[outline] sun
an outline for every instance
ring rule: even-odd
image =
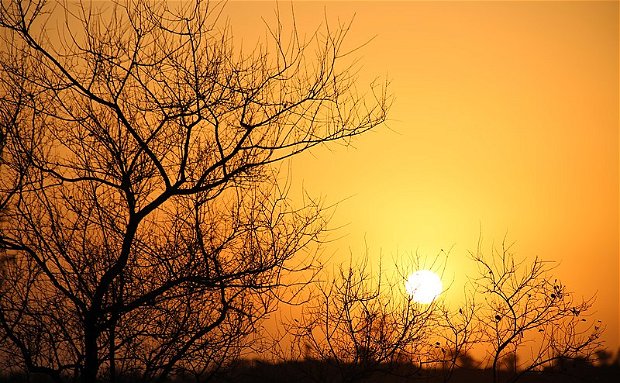
[[[430,304],[442,291],[443,286],[439,276],[434,272],[430,270],[419,270],[410,274],[405,284],[405,287],[412,300],[418,303],[425,304]]]

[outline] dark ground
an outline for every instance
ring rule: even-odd
[[[242,361],[231,367],[218,372],[208,381],[215,383],[304,383],[308,382],[335,383],[347,382],[382,383],[400,383],[409,382],[432,383],[481,383],[492,382],[492,374],[491,370],[456,368],[449,377],[445,371],[438,369],[418,369],[409,364],[381,365],[371,371],[350,365],[338,367],[334,364],[309,360],[305,361],[280,363],[276,364],[260,361]],[[615,364],[606,366],[574,365],[551,368],[544,371],[531,373],[520,376],[519,383],[620,383],[620,365]],[[0,383],[46,383],[50,381],[41,376],[31,375],[29,380],[25,375],[8,376],[0,373]],[[169,383],[195,383],[195,378],[175,378]],[[499,382],[508,382],[512,374],[505,372]],[[138,381],[125,376],[125,379],[119,379],[119,383],[132,383]]]
[[[408,365],[381,366],[377,371],[371,372],[346,366],[339,369],[335,366],[314,361],[291,362],[277,364],[255,361],[222,372],[214,377],[213,382],[222,383],[287,383],[291,382],[296,383],[316,382],[335,383],[351,381],[370,383],[376,382],[387,383],[415,382],[432,383],[446,382],[453,383],[479,383],[492,382],[492,371],[479,369],[455,369],[449,377],[445,371],[430,369],[420,370]],[[549,369],[539,372],[525,374],[517,381],[524,383],[581,383],[585,382],[600,383],[620,383],[620,366],[603,366],[597,367],[589,365]],[[499,382],[507,382],[513,374],[505,372]]]

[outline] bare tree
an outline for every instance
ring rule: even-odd
[[[488,346],[491,366],[493,371],[493,382],[505,381],[514,382],[526,373],[547,366],[560,359],[590,358],[601,343],[600,338],[603,328],[600,322],[592,322],[589,312],[594,299],[579,300],[559,281],[551,276],[554,265],[537,257],[531,260],[517,258],[511,251],[511,246],[504,241],[500,249],[493,248],[491,256],[484,256],[479,245],[472,257],[478,267],[478,276],[472,279],[475,294],[481,298],[477,300],[475,315],[481,332],[478,339]]]
[[[579,300],[551,275],[554,265],[538,258],[531,260],[517,258],[511,251],[509,246],[503,243],[500,251],[495,249],[490,256],[485,256],[480,249],[471,256],[479,272],[464,285],[464,296],[457,307],[451,307],[440,298],[428,306],[417,304],[407,297],[402,288],[406,275],[399,271],[396,283],[388,281],[380,271],[374,276],[369,270],[367,260],[341,268],[330,283],[316,284],[316,296],[304,307],[301,317],[293,322],[290,329],[299,354],[335,366],[343,382],[361,380],[377,372],[399,371],[395,364],[403,362],[409,366],[400,373],[438,374],[446,383],[452,378],[454,370],[459,367],[474,368],[474,362],[469,355],[472,350],[487,352],[494,382],[516,382],[529,372],[543,369],[568,360],[582,361],[594,356],[601,343],[602,323],[591,320],[589,312],[594,299]]]
[[[435,350],[439,348],[438,326],[445,313],[442,306],[435,302],[427,305],[414,302],[404,289],[403,278],[391,283],[382,273],[381,267],[373,276],[366,257],[360,262],[352,263],[347,267],[341,266],[329,283],[316,284],[316,296],[306,304],[299,319],[294,320],[289,331],[293,334],[295,345],[304,356],[334,365],[339,372],[341,381],[350,382],[362,380],[378,372],[408,375],[419,371],[424,364],[440,363],[442,359],[436,359]],[[398,371],[398,364],[407,366],[407,371]]]
[[[441,370],[443,381],[446,382],[452,378],[453,373],[456,368],[473,368],[475,364],[470,352],[475,344],[479,342],[479,337],[480,333],[476,319],[476,306],[475,297],[472,292],[465,289],[461,304],[456,308],[450,308],[446,306],[442,306],[441,311],[442,316],[438,322],[437,327],[434,331],[434,337],[436,340],[434,350],[434,356],[430,359],[441,363]]]
[[[300,208],[291,206],[270,165],[330,140],[343,142],[380,124],[386,117],[387,104],[384,87],[372,87],[368,95],[357,93],[352,69],[343,60],[342,45],[350,25],[323,28],[306,41],[293,29],[287,34],[279,21],[267,28],[269,40],[249,52],[235,48],[229,27],[219,21],[220,7],[200,1],[173,6],[141,0],[103,4],[100,10],[93,5],[1,0],[0,31],[3,44],[0,59],[0,103],[3,145],[0,179],[4,214],[0,235],[0,247],[15,254],[15,262],[8,264],[0,298],[0,333],[5,340],[0,347],[3,360],[22,365],[27,371],[46,374],[59,382],[66,378],[94,383],[107,370],[112,381],[118,373],[133,373],[150,382],[180,371],[204,376],[234,355],[281,292],[283,274],[312,266],[313,255],[290,261],[319,238],[325,224],[319,203],[310,202]],[[60,27],[58,43],[48,38],[47,28]],[[63,25],[46,25],[49,14],[62,17]]]

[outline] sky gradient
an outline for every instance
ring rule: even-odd
[[[354,20],[349,36],[350,48],[371,41],[352,55],[359,60],[360,89],[375,77],[390,79],[394,101],[387,125],[357,139],[352,147],[335,146],[319,148],[294,160],[290,165],[293,185],[338,206],[332,220],[334,241],[326,246],[335,263],[369,248],[371,258],[384,257],[384,263],[416,253],[431,257],[443,249],[452,249],[444,278],[458,291],[470,270],[467,265],[467,251],[475,251],[480,236],[485,250],[507,238],[518,255],[558,261],[556,275],[579,297],[597,295],[594,317],[607,323],[605,339],[611,351],[620,347],[619,323],[618,200],[618,2],[293,2],[298,28],[309,33],[318,23]],[[252,33],[274,18],[274,2],[231,2],[225,9],[235,36],[249,46],[256,37]],[[290,15],[290,3],[280,4],[282,15]]]

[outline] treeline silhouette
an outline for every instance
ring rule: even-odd
[[[448,383],[490,382],[493,378],[493,370],[489,368],[479,368],[472,366],[456,368],[450,371],[442,368],[421,368],[410,363],[385,363],[368,372],[363,366],[351,364],[340,365],[334,360],[323,361],[310,359],[295,361],[273,362],[257,359],[241,359],[231,365],[215,372],[208,378],[210,382],[223,383],[281,383],[295,382],[300,383],[330,382],[334,383],[357,382],[375,382],[388,383],[407,382]],[[620,377],[620,352],[613,361],[599,361],[595,364],[583,359],[559,360],[553,365],[539,371],[527,372],[518,378],[518,382],[533,383],[570,383],[595,382],[606,383],[617,382]],[[0,383],[49,383],[52,379],[40,374],[26,375],[22,373],[0,375]],[[165,379],[169,383],[201,383],[203,379],[188,375]],[[141,381],[140,377],[128,375],[117,376],[118,383],[131,383]],[[513,371],[500,371],[502,381],[509,381]],[[343,370],[347,371],[346,377],[341,374]]]
[[[276,383],[281,382],[379,382],[383,383],[410,382],[423,382],[432,383],[449,382],[454,383],[477,382],[490,382],[493,378],[493,371],[489,368],[461,367],[450,371],[440,368],[422,368],[406,363],[392,363],[383,365],[372,371],[364,371],[363,366],[353,365],[339,366],[335,363],[328,361],[309,360],[274,363],[258,360],[244,360],[236,365],[219,372],[213,377],[213,382],[237,382],[241,383],[260,382]],[[560,362],[541,371],[528,372],[519,378],[519,382],[543,383],[564,382],[617,382],[620,375],[620,364],[616,363],[605,365],[594,365],[584,360],[571,360],[573,361]],[[512,372],[504,371],[500,373],[503,382],[509,380]],[[343,368],[349,369],[350,377],[342,377],[339,370]]]

